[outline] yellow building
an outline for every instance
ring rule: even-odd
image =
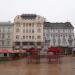
[[[14,41],[13,47],[17,49],[26,49],[34,47],[38,48],[42,48],[43,46],[43,40],[44,42],[43,35],[43,26],[45,19],[45,18],[35,14],[23,14],[21,15],[17,15],[14,20],[14,39],[13,37]]]

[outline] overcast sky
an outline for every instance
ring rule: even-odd
[[[32,13],[37,14],[43,16],[48,20],[46,21],[55,22],[63,22],[70,21],[73,25],[75,28],[74,24],[75,26],[75,0],[0,0],[0,21],[13,21],[13,20],[16,15],[20,15],[24,13]]]

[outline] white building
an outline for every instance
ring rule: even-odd
[[[70,22],[60,23],[55,23],[45,22],[44,25],[44,44],[46,48],[51,47],[59,47],[57,46],[66,47],[74,47],[74,28]]]
[[[13,24],[10,22],[0,22],[0,49],[12,49],[13,39]]]
[[[41,48],[43,45],[43,40],[44,42],[43,37],[43,24],[45,19],[42,17],[38,15],[34,14],[24,14],[20,15],[17,15],[14,20],[14,39],[13,37],[14,41],[13,47],[16,49],[25,49],[33,47]]]

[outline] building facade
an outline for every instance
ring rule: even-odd
[[[74,45],[74,28],[70,22],[60,23],[55,23],[45,22],[44,25],[44,44],[46,48],[51,47],[60,47],[58,46],[65,47],[73,47]]]
[[[34,47],[41,48],[42,48],[44,39],[43,38],[43,29],[44,19],[45,21],[44,17],[38,16],[40,15],[32,14],[24,14],[20,15],[17,15],[14,20],[14,39],[13,43],[14,41],[13,46],[15,49],[26,49]]]
[[[0,49],[12,49],[13,41],[13,23],[9,22],[0,22]]]

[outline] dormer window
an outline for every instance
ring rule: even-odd
[[[38,21],[40,18],[41,17],[38,17]]]
[[[19,19],[19,16],[16,18]]]

